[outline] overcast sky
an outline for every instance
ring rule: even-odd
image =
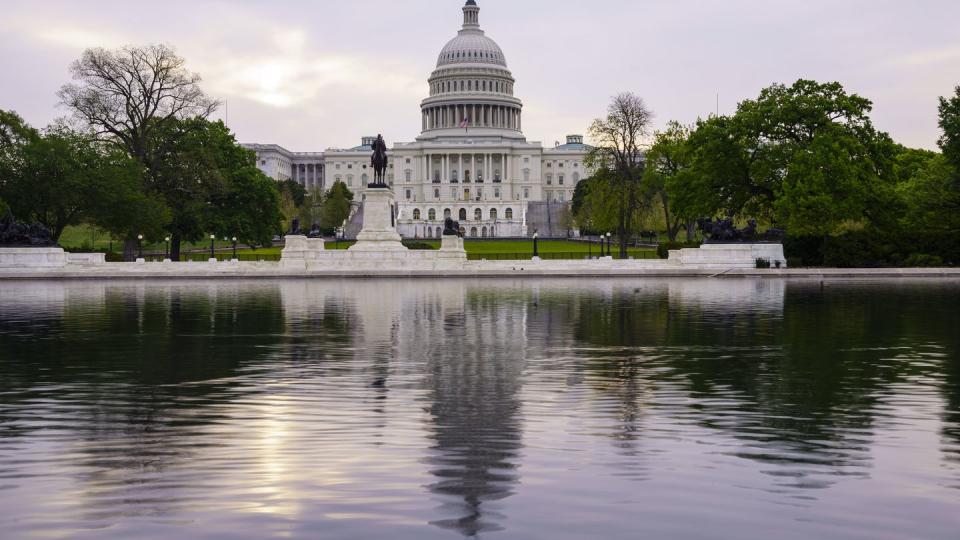
[[[715,111],[718,93],[720,113],[731,113],[739,100],[756,96],[763,87],[775,82],[790,83],[801,77],[840,82],[848,89],[874,101],[874,123],[905,145],[934,148],[937,137],[936,100],[960,83],[960,0],[479,0],[482,28],[501,45],[517,83],[514,92],[524,101],[524,130],[528,139],[551,145],[568,134],[585,132],[590,120],[602,114],[611,95],[628,90],[643,96],[657,115],[657,127],[672,119],[689,122]],[[39,127],[66,113],[57,105],[56,90],[69,79],[68,66],[86,47],[165,42],[173,46],[204,79],[203,89],[229,103],[229,123],[241,142],[277,143],[297,152],[357,145],[362,135],[382,132],[389,142],[414,140],[420,129],[419,101],[428,95],[427,81],[442,46],[457,33],[462,21],[462,0],[326,0],[218,1],[0,0],[0,108],[13,109]]]

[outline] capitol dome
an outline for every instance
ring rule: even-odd
[[[442,50],[438,58],[437,67],[455,64],[467,64],[471,63],[482,64],[490,64],[507,67],[504,55],[498,44],[490,38],[484,35],[483,31],[478,28],[476,30],[468,29],[461,30],[458,35],[447,43]]]
[[[432,136],[459,136],[464,130],[476,128],[490,135],[507,136],[513,138],[521,137],[521,118],[522,102],[513,95],[515,81],[508,67],[504,53],[494,40],[486,36],[479,23],[479,7],[475,0],[468,0],[463,8],[463,25],[456,36],[445,45],[439,54],[436,67],[429,80],[430,96],[422,102],[423,132]]]

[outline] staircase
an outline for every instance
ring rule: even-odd
[[[363,203],[358,203],[352,207],[351,213],[344,230],[344,240],[355,240],[361,231],[363,224]]]
[[[569,203],[565,202],[554,202],[544,201],[542,202],[529,202],[526,216],[527,234],[530,238],[537,230],[539,238],[562,239],[567,238],[568,230],[561,224],[561,217],[564,210],[569,209]]]

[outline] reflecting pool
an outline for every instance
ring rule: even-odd
[[[957,539],[960,528],[960,281],[790,282],[770,280],[643,279],[365,281],[0,282],[0,538],[263,538],[746,539]]]

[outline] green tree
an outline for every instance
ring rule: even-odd
[[[163,222],[166,213],[160,204],[143,197],[141,168],[125,154],[105,146],[88,135],[77,133],[62,125],[55,125],[40,133],[27,127],[15,116],[7,115],[1,120],[4,124],[0,155],[0,167],[4,172],[0,190],[15,214],[27,221],[42,223],[49,228],[56,241],[66,227],[84,222],[100,225],[117,232],[116,216],[125,214],[132,217],[128,225],[142,231],[156,230]],[[21,133],[21,137],[9,137],[13,133]],[[131,227],[125,227],[122,232],[129,233]]]
[[[322,223],[323,208],[325,197],[323,190],[317,187],[308,191],[300,208],[299,218],[301,222],[308,226]]]
[[[351,202],[353,201],[354,195],[342,181],[337,181],[332,186],[324,198],[322,216],[321,227],[327,230],[334,230],[339,227],[343,226],[350,213]]]
[[[895,148],[889,136],[876,130],[870,121],[871,101],[854,94],[847,94],[840,84],[800,80],[791,86],[775,85],[763,90],[757,99],[742,101],[733,117],[715,117],[699,122],[690,139],[694,162],[690,188],[691,210],[706,215],[719,212],[746,217],[765,218],[784,226],[796,234],[826,234],[851,221],[884,221],[897,213],[889,207],[895,202],[892,166]]]
[[[304,205],[307,194],[306,188],[298,182],[294,180],[285,180],[280,182],[278,186],[281,193],[285,192],[289,193],[296,207],[300,207]]]
[[[207,119],[217,108],[220,103],[207,97],[199,86],[200,76],[185,69],[185,60],[164,44],[143,47],[126,47],[115,50],[96,48],[88,49],[69,67],[75,82],[63,86],[58,94],[63,104],[101,140],[121,149],[143,166],[150,186],[171,180],[157,178],[160,167],[169,170],[171,148],[183,146],[177,137],[186,137],[189,131],[183,121],[194,118]],[[127,261],[132,259],[136,243],[133,233],[125,239],[124,254]],[[197,224],[176,222],[177,231],[171,231],[177,239],[176,246],[179,253],[179,240],[183,230],[195,230]],[[183,218],[182,209],[174,212],[174,219]],[[197,205],[205,204],[205,200],[196,200]]]
[[[939,97],[939,125],[943,132],[938,142],[945,158],[954,167],[956,181],[960,184],[960,86],[957,86],[953,97]]]
[[[663,131],[655,132],[653,143],[646,156],[646,167],[643,179],[646,191],[651,195],[660,199],[662,208],[665,228],[670,241],[675,241],[681,227],[698,217],[695,213],[690,213],[683,203],[687,202],[685,196],[692,172],[692,155],[688,144],[691,128],[672,120]]]
[[[589,129],[590,136],[598,143],[588,154],[585,163],[596,170],[609,169],[613,174],[599,177],[606,180],[608,185],[603,188],[592,189],[589,198],[604,197],[602,204],[611,208],[615,214],[620,256],[627,258],[627,244],[637,220],[637,214],[644,205],[642,183],[644,166],[642,148],[643,139],[648,133],[653,114],[640,96],[630,93],[622,93],[613,98],[605,117],[594,120]]]
[[[266,244],[280,226],[279,193],[275,183],[255,168],[255,154],[241,147],[222,121],[212,122],[199,117],[185,120],[171,120],[155,132],[159,140],[154,144],[153,173],[148,182],[148,191],[164,201],[173,214],[168,229],[171,234],[171,259],[179,260],[181,242],[198,241],[210,233],[231,237],[236,236],[240,242]]]

